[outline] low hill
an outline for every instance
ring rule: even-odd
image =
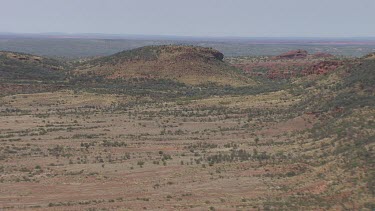
[[[297,50],[293,51],[289,51],[278,56],[243,57],[231,58],[227,61],[237,68],[241,69],[249,75],[254,76],[261,76],[266,77],[270,79],[288,79],[298,77],[303,77],[307,75],[316,74],[325,74],[334,70],[341,66],[342,66],[342,58],[333,56],[333,55],[325,53],[320,53],[310,54],[304,50]]]
[[[65,76],[64,68],[64,64],[56,60],[28,54],[19,53],[3,51],[0,51],[0,80],[35,80],[39,81],[46,80],[63,80]]]
[[[75,71],[76,74],[85,74],[97,76],[101,76],[108,79],[130,79],[134,78],[153,79],[169,79],[191,85],[195,85],[209,83],[215,83],[221,85],[241,86],[254,84],[254,82],[247,77],[240,71],[229,65],[223,61],[224,55],[218,51],[208,48],[188,46],[181,46],[172,45],[168,46],[151,46],[139,48],[133,50],[121,52],[110,56],[94,59],[83,63],[78,66]]]

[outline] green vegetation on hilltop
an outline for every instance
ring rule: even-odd
[[[53,59],[44,58],[32,55],[19,53],[9,52],[0,52],[0,80],[27,80],[50,81],[55,81],[64,80],[65,76],[64,63]]]

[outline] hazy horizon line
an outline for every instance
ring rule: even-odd
[[[85,32],[80,33],[60,32],[42,32],[38,33],[28,32],[0,32],[0,35],[6,35],[33,36],[70,36],[74,38],[74,36],[84,36],[88,36],[111,37],[123,38],[128,37],[144,37],[175,38],[191,38],[195,39],[196,38],[201,39],[199,38],[218,39],[375,39],[375,35],[373,36],[222,36],[218,35],[218,36],[214,35],[206,36],[186,35],[160,34],[129,34],[107,33],[103,33],[99,32],[97,33],[89,32],[85,33]]]

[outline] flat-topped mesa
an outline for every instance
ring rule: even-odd
[[[158,46],[147,46],[130,50],[123,51],[109,56],[103,57],[89,61],[87,64],[95,65],[98,64],[115,64],[120,62],[139,61],[157,61],[155,60],[163,61],[167,59],[182,59],[186,60],[203,59],[207,59],[223,61],[224,55],[220,52],[211,48],[207,48],[196,46],[170,45],[162,45]]]
[[[309,54],[306,50],[297,49],[299,50],[292,50],[274,57],[272,58],[276,60],[280,60],[299,59],[309,59],[307,58],[316,59],[320,59],[333,58],[334,56],[334,55],[327,53],[321,52],[317,52],[313,54]]]
[[[76,68],[75,73],[82,74],[88,73],[103,77],[107,79],[128,79],[135,78],[158,79],[168,79],[192,85],[208,83],[216,83],[222,85],[230,85],[237,86],[248,85],[253,82],[240,71],[223,61],[224,55],[220,52],[211,48],[207,48],[195,46],[171,45],[165,45],[161,46],[148,46],[127,51],[123,51],[110,56],[99,58],[85,62]]]
[[[334,55],[327,53],[322,52],[319,52],[315,53],[311,55],[313,59],[314,58],[330,58],[334,57]]]
[[[280,55],[274,57],[274,59],[303,59],[307,57],[308,56],[308,52],[305,50],[298,49],[298,50],[289,51]]]
[[[216,59],[222,61],[223,61],[224,57],[224,55],[220,52],[214,49],[196,46],[192,46],[172,45],[166,45],[162,46],[151,46],[150,48],[155,50],[160,54],[164,53],[167,54],[173,54],[177,53],[181,55],[185,55],[187,59],[191,58],[191,59],[199,57],[205,58]]]

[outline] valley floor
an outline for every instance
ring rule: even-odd
[[[135,97],[121,95],[66,91],[17,95],[2,97],[0,102],[0,209],[7,210],[164,210],[258,210],[275,209],[340,210],[344,209],[355,210],[369,206],[373,200],[367,192],[368,185],[355,180],[367,174],[365,169],[343,170],[342,166],[346,161],[338,155],[333,156],[334,148],[329,139],[315,140],[309,135],[315,124],[323,120],[318,114],[292,112],[291,108],[301,100],[284,91],[255,95],[214,97],[192,100],[184,99],[173,102],[142,101]],[[374,117],[374,110],[361,110],[359,115]]]

